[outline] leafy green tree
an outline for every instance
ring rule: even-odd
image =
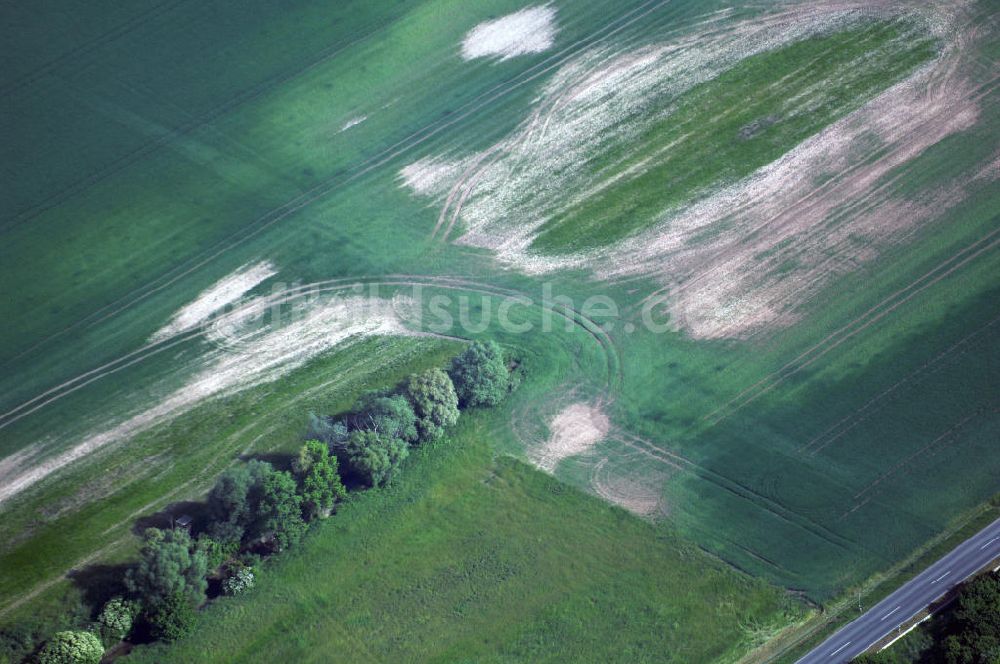
[[[193,550],[189,533],[182,529],[163,530],[150,528],[145,531],[139,563],[126,574],[126,587],[137,595],[145,606],[152,606],[178,594],[189,598],[194,602],[200,602],[204,597],[206,588],[207,560],[204,551]]]
[[[264,478],[275,471],[269,463],[257,460],[252,461],[229,468],[219,478],[208,496],[208,510],[212,523],[209,529],[212,538],[221,543],[238,542],[244,539],[246,532],[256,520]]]
[[[45,636],[34,621],[29,619],[23,619],[0,627],[0,664],[11,664],[28,660],[29,655],[36,650],[38,646]]]
[[[148,609],[146,615],[146,619],[150,627],[151,633],[154,638],[169,641],[174,641],[188,634],[193,629],[196,619],[195,605],[189,596],[179,592],[168,596]]]
[[[251,532],[258,536],[271,538],[278,551],[284,550],[298,543],[307,528],[302,516],[302,497],[298,494],[296,481],[290,473],[281,471],[273,471],[263,479],[255,524]]]
[[[104,648],[96,635],[90,632],[82,631],[63,631],[55,634],[43,647],[38,655],[37,661],[41,664],[99,664],[104,652]]]
[[[346,497],[346,491],[340,477],[337,458],[330,455],[328,447],[322,441],[313,440],[305,442],[293,464],[293,468],[299,480],[303,512],[307,520],[328,515],[338,501]]]
[[[410,377],[406,387],[406,394],[417,416],[418,441],[423,442],[439,439],[443,434],[444,428],[455,424],[459,417],[458,398],[451,380],[445,372],[439,369],[432,369]]]
[[[361,398],[355,408],[354,420],[358,429],[369,429],[412,443],[418,441],[417,418],[409,401],[403,395],[386,395],[376,392],[368,394]]]
[[[449,374],[462,407],[495,406],[504,400],[509,392],[511,384],[510,374],[501,349],[497,343],[491,340],[484,343],[478,341],[474,342],[462,353],[453,360]]]
[[[943,644],[944,658],[949,664],[993,664],[1000,661],[1000,577],[994,574],[987,574],[976,578],[964,585],[958,595],[956,608],[954,612],[954,626],[956,633],[948,637]]]
[[[372,430],[355,430],[352,434],[344,450],[345,457],[352,472],[369,485],[375,487],[388,484],[399,466],[408,454],[408,447],[404,441]]]
[[[110,644],[121,640],[127,636],[132,628],[134,620],[138,612],[138,607],[134,602],[118,597],[114,597],[104,604],[97,621],[100,628],[101,636],[106,643]]]

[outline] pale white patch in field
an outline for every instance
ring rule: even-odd
[[[31,459],[39,459],[40,451],[31,448],[31,457],[26,451],[0,462],[5,472],[0,492],[1,503],[51,474],[112,444],[123,442],[135,435],[179,416],[207,399],[232,394],[279,378],[337,346],[374,335],[410,335],[396,314],[401,303],[376,298],[348,297],[324,302],[306,311],[285,325],[252,333],[236,352],[218,350],[209,354],[184,386],[157,399],[155,404],[116,425],[91,435],[60,454],[30,465]],[[270,298],[260,298],[259,302],[270,307]],[[219,334],[210,330],[208,336]]]
[[[354,117],[346,121],[341,128],[340,131],[341,132],[345,131],[364,122],[369,116],[365,115]]]
[[[598,405],[583,403],[575,403],[566,407],[556,415],[549,426],[550,434],[549,438],[539,449],[529,452],[529,456],[538,468],[552,473],[563,459],[585,453],[605,438],[610,428],[610,422]]]
[[[666,474],[650,469],[645,469],[640,473],[626,474],[615,468],[608,458],[604,458],[594,466],[591,476],[590,486],[598,496],[610,503],[617,505],[639,516],[646,517],[661,515],[666,511],[662,495],[662,487],[667,479]]]
[[[555,21],[557,11],[549,6],[538,6],[524,9],[497,19],[480,23],[467,33],[461,45],[461,56],[466,60],[484,57],[491,57],[505,60],[521,55],[544,52],[553,46],[557,29]]]
[[[264,281],[277,273],[275,266],[267,260],[251,265],[245,265],[238,269],[198,295],[196,299],[178,311],[173,317],[170,322],[152,335],[149,341],[156,342],[194,328],[208,319],[214,313],[238,301],[241,297]]]
[[[407,165],[400,170],[400,177],[404,184],[416,194],[430,196],[439,194],[449,186],[451,181],[457,174],[461,167],[459,163],[435,158],[425,158]]]
[[[43,455],[43,446],[36,443],[17,451],[10,455],[0,460],[0,486],[4,486],[11,482],[13,478],[27,466],[35,462],[36,459]]]
[[[981,181],[992,182],[1000,179],[1000,156],[996,156],[993,160],[979,171],[974,178],[975,181]]]
[[[458,243],[493,249],[501,260],[531,274],[569,268],[588,268],[604,279],[648,274],[661,282],[670,296],[666,308],[678,328],[696,337],[745,337],[765,328],[793,324],[801,315],[801,305],[820,292],[834,277],[876,258],[884,245],[904,241],[916,226],[934,217],[929,206],[892,205],[882,179],[941,139],[971,126],[980,113],[974,92],[960,71],[972,27],[965,24],[964,2],[848,1],[784,5],[780,11],[744,22],[732,22],[727,14],[715,14],[671,42],[620,52],[609,46],[598,46],[562,65],[535,102],[531,114],[511,136],[484,151],[455,161],[435,156],[410,165],[421,172],[433,167],[433,184],[410,188],[437,201],[443,207],[434,235],[446,240],[458,228]],[[904,15],[924,26],[945,44],[938,58],[861,108],[742,181],[711,190],[683,209],[666,210],[654,228],[609,248],[559,256],[541,254],[530,247],[544,223],[583,199],[644,168],[638,163],[629,173],[593,171],[590,159],[614,146],[630,144],[653,122],[671,117],[676,99],[697,84],[716,77],[741,59],[815,35],[846,28],[872,16],[888,19]],[[805,99],[788,100],[785,113],[807,112]]]
[[[533,253],[528,249],[540,225],[568,205],[566,192],[608,186],[608,176],[588,174],[588,158],[614,144],[628,143],[644,126],[668,113],[673,100],[691,87],[715,76],[744,57],[834,27],[850,19],[849,14],[837,14],[823,21],[768,21],[727,25],[727,13],[717,13],[704,20],[704,28],[670,43],[645,47],[621,54],[608,47],[597,47],[561,66],[536,102],[534,111],[513,136],[482,153],[455,162],[441,157],[424,159],[403,169],[401,174],[413,191],[445,200],[448,222],[445,236],[460,219],[464,232],[459,243],[492,248],[504,259],[532,273],[587,264],[589,256],[550,257]]]
[[[834,124],[742,182],[726,188],[688,208],[665,218],[662,225],[626,242],[614,251],[628,259],[597,269],[604,279],[637,274],[654,274],[672,286],[666,310],[678,327],[699,338],[745,337],[765,327],[790,325],[800,317],[796,308],[817,295],[832,279],[876,258],[884,246],[904,241],[921,225],[962,199],[953,192],[929,192],[934,204],[896,201],[885,181],[893,171],[948,136],[973,126],[980,111],[963,79],[954,79],[939,87],[940,63],[933,63],[914,76],[886,91],[859,111]],[[880,158],[859,161],[873,139]],[[715,227],[720,230],[708,240],[695,243],[694,236]],[[818,186],[815,178],[826,173],[829,179]]]

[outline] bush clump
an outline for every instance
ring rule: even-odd
[[[101,636],[106,644],[114,643],[123,639],[130,633],[139,608],[136,603],[121,597],[114,597],[105,603],[97,619]]]
[[[99,664],[104,652],[104,648],[97,636],[91,632],[83,631],[63,631],[55,634],[43,647],[38,655],[37,661],[41,664]]]
[[[498,344],[493,341],[481,342],[475,341],[467,349],[453,360],[449,374],[462,407],[493,407],[501,403],[507,396],[511,388],[511,375],[502,351]]]
[[[154,638],[166,641],[174,641],[190,633],[194,626],[196,619],[196,606],[189,596],[178,591],[159,601],[147,608],[145,617],[150,629],[150,633]]]
[[[249,567],[240,567],[222,582],[222,590],[224,594],[232,596],[243,594],[253,588],[255,578],[252,569]]]
[[[408,443],[418,442],[417,417],[412,406],[404,395],[386,395],[375,392],[361,398],[355,408],[354,420],[358,429],[368,429],[400,439]]]
[[[352,472],[370,487],[384,486],[390,483],[394,474],[409,452],[406,444],[403,440],[372,430],[355,430],[351,435],[343,453]]]
[[[417,417],[418,442],[425,442],[437,440],[442,437],[445,428],[455,424],[459,419],[458,398],[451,380],[445,372],[439,369],[431,369],[419,374],[411,376],[406,386],[406,396],[409,400]]]
[[[293,465],[293,470],[299,481],[303,515],[308,520],[326,517],[332,512],[336,503],[346,498],[346,490],[340,478],[338,462],[336,456],[331,456],[327,445],[318,440],[310,440],[303,445]]]
[[[147,606],[158,604],[175,595],[181,595],[199,604],[205,598],[207,567],[207,558],[204,552],[193,548],[189,532],[181,529],[162,530],[155,528],[145,530],[139,563],[126,573],[125,586]]]

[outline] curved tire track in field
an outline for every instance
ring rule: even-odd
[[[674,452],[666,450],[656,444],[637,436],[619,431],[614,439],[619,442],[667,465],[684,471],[702,480],[708,481],[720,489],[748,501],[779,519],[803,530],[837,548],[848,551],[855,546],[853,542],[841,536],[809,517],[786,508],[780,503],[737,481]]]
[[[345,290],[360,284],[369,286],[406,287],[420,286],[446,290],[532,299],[521,291],[474,282],[461,277],[425,277],[410,275],[389,275],[385,277],[363,280],[347,278],[328,280],[300,286],[267,299],[269,304],[292,301],[304,294]],[[622,379],[621,364],[618,350],[612,340],[595,321],[568,307],[552,306],[554,313],[583,331],[601,347],[607,358],[607,374],[605,378],[605,394],[611,398],[620,388]],[[110,363],[104,371],[94,371],[81,375],[78,382],[63,392],[53,394],[43,403],[36,403],[36,410],[127,366],[142,361],[171,346],[188,341],[204,334],[202,329],[187,331],[141,349],[120,358],[120,364]],[[143,507],[128,518],[165,504],[189,488],[210,478],[211,474],[220,470],[216,466],[221,458],[232,450],[224,446],[209,465],[195,476]],[[61,573],[57,578],[47,580],[0,609],[1,617],[57,583],[64,577]],[[343,379],[338,377],[313,387],[282,405],[281,409],[286,410],[315,391],[327,388]],[[76,562],[71,569],[87,564],[105,554],[113,547],[112,543]],[[234,441],[267,417],[272,417],[273,413],[261,416],[228,438]],[[251,440],[251,445],[265,435],[266,431]],[[542,305],[533,301],[528,306],[537,307]],[[13,420],[0,423],[1,429]]]
[[[623,475],[607,469],[611,458],[605,457],[594,465],[590,474],[589,485],[593,492],[608,503],[618,506],[642,518],[653,518],[658,514],[662,514],[666,511],[662,495],[662,486],[670,477],[660,472],[651,482],[647,477],[645,484],[638,484]],[[649,486],[655,482],[661,486]],[[619,455],[618,460],[625,458]]]
[[[512,138],[500,141],[476,157],[452,188],[444,203],[437,222],[430,236],[434,240],[441,226],[446,228],[439,240],[447,243],[450,234],[460,217],[463,205],[473,192],[478,182],[495,163],[507,155],[516,160],[512,172],[516,173],[520,169],[520,165],[530,159],[537,151],[536,147],[541,145],[552,120],[566,100],[592,84],[591,75],[602,68],[602,63],[596,62],[586,69],[582,69],[574,79],[566,81],[562,87],[549,93],[551,98],[543,100],[527,119],[527,126],[517,131]],[[676,34],[681,34],[705,25],[710,25],[724,21],[715,12],[708,18],[657,32],[657,39],[662,40]],[[630,49],[628,41],[616,48],[618,54]],[[448,210],[458,195],[454,210]],[[445,227],[444,220],[451,217]],[[487,157],[491,157],[486,163],[482,163]],[[595,42],[603,41],[607,36]]]
[[[882,164],[908,161],[903,158],[910,149],[909,136],[920,136],[931,132],[954,115],[955,111],[951,106],[945,106],[909,129],[907,136],[898,139],[890,146],[875,146],[859,156],[850,167],[816,188],[809,191],[782,209],[745,230],[745,237],[750,238],[764,234],[794,228],[798,218],[841,203],[848,203],[852,206],[877,205],[885,201],[877,196],[889,192],[901,176],[897,174],[857,197],[851,190],[857,188],[860,182],[873,179]],[[963,34],[945,63],[943,72],[926,84],[928,96],[938,99],[946,97],[952,83],[958,76],[959,67],[967,58],[968,39]],[[763,275],[779,266],[783,261],[799,259],[821,245],[822,238],[807,236],[805,240],[798,240],[789,248],[794,251],[778,252],[745,266],[745,273]],[[723,263],[706,270],[696,271],[682,277],[679,283],[666,286],[652,292],[643,302],[661,303],[668,294],[675,296],[722,274],[728,265]],[[993,93],[995,83],[1000,77],[995,76],[975,89],[971,97],[963,100],[963,104],[977,104]],[[719,221],[733,220],[750,211],[759,201],[755,199],[728,212]],[[727,256],[734,248],[725,246],[706,256],[706,260],[716,263]],[[845,260],[838,254],[829,258],[817,267],[820,272],[828,264]],[[826,274],[818,274],[816,280],[822,280]]]
[[[473,192],[479,181],[492,165],[507,154],[525,153],[531,149],[533,142],[537,143],[544,134],[552,117],[561,101],[577,87],[570,84],[552,100],[542,104],[531,113],[527,127],[517,132],[513,138],[501,141],[477,156],[451,189],[443,205],[436,225],[429,237],[434,240],[443,225],[444,230],[439,240],[443,243],[448,241],[448,237],[460,217],[463,204]],[[660,1],[613,30],[589,43],[586,47],[591,47],[608,39],[633,23],[647,16],[660,8],[666,1]],[[541,121],[542,127],[539,138],[532,141],[532,136]],[[561,60],[560,66],[580,54],[574,53]],[[669,32],[678,32],[687,28],[677,28]],[[454,210],[450,210],[452,203],[456,203]],[[444,220],[451,217],[446,226]],[[578,52],[584,51],[582,46]]]
[[[520,291],[483,284],[458,277],[422,277],[410,275],[389,276],[365,279],[337,279],[312,283],[271,296],[258,298],[225,315],[239,320],[240,314],[298,301],[304,295],[313,295],[374,286],[397,287],[422,287],[494,296],[517,298],[522,306],[537,308],[541,307],[581,330],[600,347],[606,359],[606,373],[604,377],[604,398],[613,399],[620,389],[623,377],[618,351],[612,340],[598,324],[572,308],[552,303],[536,302]],[[105,366],[104,370],[88,372],[67,383],[64,389],[35,398],[23,408],[0,423],[0,429],[55,402],[92,383],[151,357],[175,345],[199,336],[203,329],[180,333],[157,344],[149,344],[144,351],[133,352]],[[48,476],[106,446],[119,443],[122,438],[173,419],[190,409],[185,407],[180,410],[167,413],[162,417],[142,422],[139,429],[85,445],[87,451],[81,451],[79,446],[66,448],[55,457],[49,456],[43,460],[44,471],[37,466],[20,471],[18,477],[8,478],[16,488],[5,494],[4,501],[13,498],[27,488]],[[208,369],[214,355],[203,354],[197,362],[190,367],[191,371]],[[417,334],[429,334],[418,329]]]
[[[649,0],[638,8],[623,16],[614,18],[588,35],[501,83],[485,91],[469,101],[445,118],[434,121],[361,162],[349,175],[335,175],[313,186],[287,202],[258,217],[241,230],[114,301],[81,318],[62,330],[46,337],[14,357],[12,361],[32,352],[42,345],[83,325],[91,327],[117,315],[189,275],[251,239],[285,218],[327,195],[355,181],[390,162],[410,152],[448,128],[489,107],[513,92],[555,69],[595,40],[602,39],[623,29],[661,6],[668,4],[669,0]]]
[[[383,277],[358,278],[348,277],[316,282],[295,287],[271,296],[261,296],[240,308],[227,312],[224,317],[236,317],[251,306],[258,306],[261,301],[276,304],[294,300],[302,295],[361,286],[420,286],[461,289],[482,294],[524,298],[534,306],[541,306],[525,292],[481,283],[460,277],[404,275],[387,275]],[[185,342],[203,336],[204,330],[200,327],[178,333],[149,344],[66,381],[28,400],[0,415],[0,429],[94,382]],[[557,315],[585,330],[594,340],[605,348],[609,358],[608,386],[619,386],[623,379],[620,360],[617,349],[610,337],[597,322],[585,317],[578,311],[553,302],[552,309]]]

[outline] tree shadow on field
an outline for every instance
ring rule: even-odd
[[[83,602],[97,612],[112,597],[124,595],[126,591],[124,580],[126,572],[131,566],[127,564],[95,564],[72,570],[66,575],[82,593]]]
[[[202,502],[186,501],[180,501],[169,505],[159,512],[138,518],[135,522],[132,529],[133,533],[140,536],[149,528],[169,529],[175,527],[179,518],[183,516],[189,516],[194,520],[191,527],[192,533],[200,531],[208,521],[207,504]]]
[[[289,453],[284,453],[276,452],[274,453],[258,453],[240,456],[240,461],[247,462],[253,460],[263,461],[271,464],[277,471],[291,471],[292,467],[292,462],[297,456]]]

